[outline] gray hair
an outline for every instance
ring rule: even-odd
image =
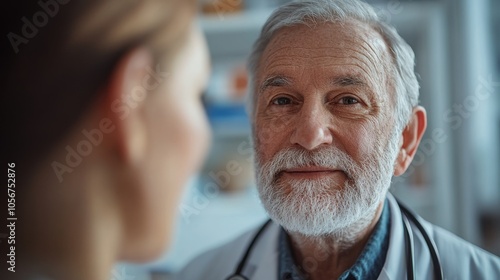
[[[259,65],[260,59],[265,49],[277,31],[285,27],[300,25],[310,26],[319,23],[330,22],[335,23],[348,21],[353,19],[370,25],[383,37],[392,56],[389,79],[394,88],[395,94],[395,117],[397,128],[401,130],[406,126],[410,119],[414,107],[418,105],[419,85],[414,70],[414,53],[410,46],[404,41],[393,27],[380,20],[373,8],[368,4],[358,0],[317,0],[311,1],[292,2],[282,6],[275,10],[262,28],[261,33],[254,45],[248,61],[248,68],[250,79],[247,109],[252,116],[257,97],[255,84],[255,78]]]

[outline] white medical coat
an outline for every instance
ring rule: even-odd
[[[449,232],[420,219],[422,224],[437,247],[445,279],[500,279],[500,258],[489,253],[463,240]],[[251,240],[258,229],[253,229],[221,247],[211,250],[197,257],[186,266],[174,279],[179,280],[222,280],[232,275],[245,252]],[[278,280],[278,258],[279,252],[278,243],[280,227],[273,222],[267,227],[254,246],[242,274],[251,280]],[[388,251],[384,266],[378,279],[406,279],[406,257],[404,233],[401,212],[397,203],[392,195],[388,193],[388,201],[390,208],[391,218],[390,239]],[[425,241],[419,230],[412,223],[415,271],[417,279],[433,279],[433,265],[429,250]]]

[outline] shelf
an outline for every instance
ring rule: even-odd
[[[219,33],[244,32],[248,30],[260,30],[269,16],[270,16],[273,10],[271,9],[259,9],[257,10],[253,10],[240,12],[231,14],[215,15],[200,15],[199,22],[202,29],[208,36],[215,33]]]
[[[244,107],[244,103],[213,103],[206,107],[207,113],[211,126],[213,130],[213,134],[216,139],[227,138],[244,138],[249,136],[250,130],[249,120]]]

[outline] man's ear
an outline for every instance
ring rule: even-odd
[[[138,164],[145,155],[147,142],[147,124],[144,113],[145,102],[148,93],[147,86],[143,85],[145,78],[148,74],[147,69],[151,69],[152,63],[152,56],[149,50],[145,48],[135,48],[130,51],[120,58],[113,70],[107,85],[105,95],[105,103],[107,114],[116,128],[114,140],[120,158],[129,163]]]
[[[417,151],[417,149],[425,131],[427,125],[427,121],[425,108],[418,106],[413,109],[411,120],[410,121],[403,131],[402,136],[402,143],[400,147],[399,153],[395,164],[394,175],[399,176],[403,174],[407,169],[411,163]]]

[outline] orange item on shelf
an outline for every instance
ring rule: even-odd
[[[202,13],[205,14],[220,15],[224,14],[240,12],[242,11],[244,6],[243,4],[243,0],[210,0],[208,1],[202,1]]]
[[[231,89],[230,94],[233,99],[242,100],[245,96],[248,84],[248,75],[246,70],[244,66],[240,66],[238,67],[232,71],[231,80]]]

